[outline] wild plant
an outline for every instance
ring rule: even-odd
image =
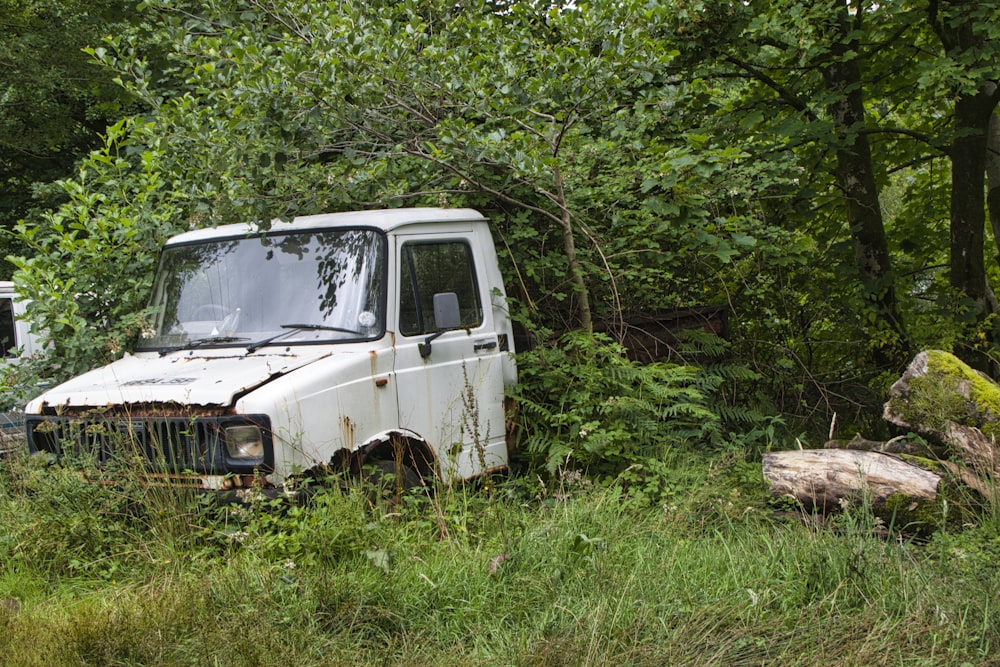
[[[532,461],[551,473],[568,461],[578,466],[617,471],[647,456],[654,456],[664,448],[699,444],[709,445],[719,440],[721,425],[718,414],[711,408],[712,392],[719,384],[698,368],[668,363],[638,364],[629,360],[621,346],[600,335],[573,332],[562,336],[552,347],[539,347],[519,355],[520,384],[514,394],[519,407],[521,439]]]

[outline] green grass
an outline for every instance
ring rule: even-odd
[[[160,495],[137,504],[119,489],[92,486],[71,475],[14,461],[0,479],[0,654],[9,665],[607,665],[978,665],[995,663],[1000,631],[993,609],[1000,602],[999,539],[987,516],[978,529],[914,544],[904,536],[876,537],[874,521],[860,507],[822,529],[789,519],[770,508],[752,474],[757,463],[728,459],[678,458],[657,503],[617,483],[599,484],[570,475],[547,487],[528,477],[442,489],[432,498],[410,497],[401,505],[371,508],[361,493],[326,493],[311,508],[248,508],[216,512],[189,500]]]

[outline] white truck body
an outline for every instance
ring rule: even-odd
[[[31,333],[29,323],[23,319],[25,314],[25,302],[19,298],[11,281],[0,281],[0,355],[6,362],[25,356],[29,356],[39,350],[37,335]]]
[[[507,466],[504,389],[516,381],[511,328],[503,285],[487,220],[471,209],[400,209],[307,216],[272,224],[265,233],[246,223],[193,231],[171,238],[163,249],[152,301],[158,319],[135,353],[48,390],[26,406],[26,433],[31,451],[92,457],[100,464],[138,452],[153,475],[212,491],[254,487],[290,491],[298,478],[331,468],[355,469],[372,460],[396,460],[423,474],[438,473],[443,479],[466,478]]]
[[[11,281],[0,281],[0,364],[16,364],[23,358],[31,355],[40,350],[40,346],[37,335],[31,332],[29,322],[25,320],[26,302],[19,297]],[[23,414],[9,395],[0,399],[0,457],[4,457],[17,447],[23,445],[24,429]]]

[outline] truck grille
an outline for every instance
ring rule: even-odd
[[[136,419],[74,416],[69,417],[28,415],[25,421],[30,452],[49,452],[61,460],[75,459],[105,467],[116,461],[132,461],[138,458],[151,470],[173,473],[190,472],[219,475],[234,472],[270,472],[273,465],[273,449],[266,415],[252,415],[237,417],[153,417]],[[232,460],[228,457],[225,442],[225,427],[252,424],[261,427],[264,437],[265,455],[263,461],[245,462]]]

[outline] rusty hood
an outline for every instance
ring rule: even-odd
[[[242,350],[225,349],[176,352],[162,357],[156,353],[129,355],[113,363],[76,377],[49,390],[29,403],[26,413],[41,413],[44,407],[96,407],[126,405],[174,403],[187,405],[227,407],[233,405],[237,397],[276,378],[332,355],[328,347],[306,347],[280,353],[246,353]]]

